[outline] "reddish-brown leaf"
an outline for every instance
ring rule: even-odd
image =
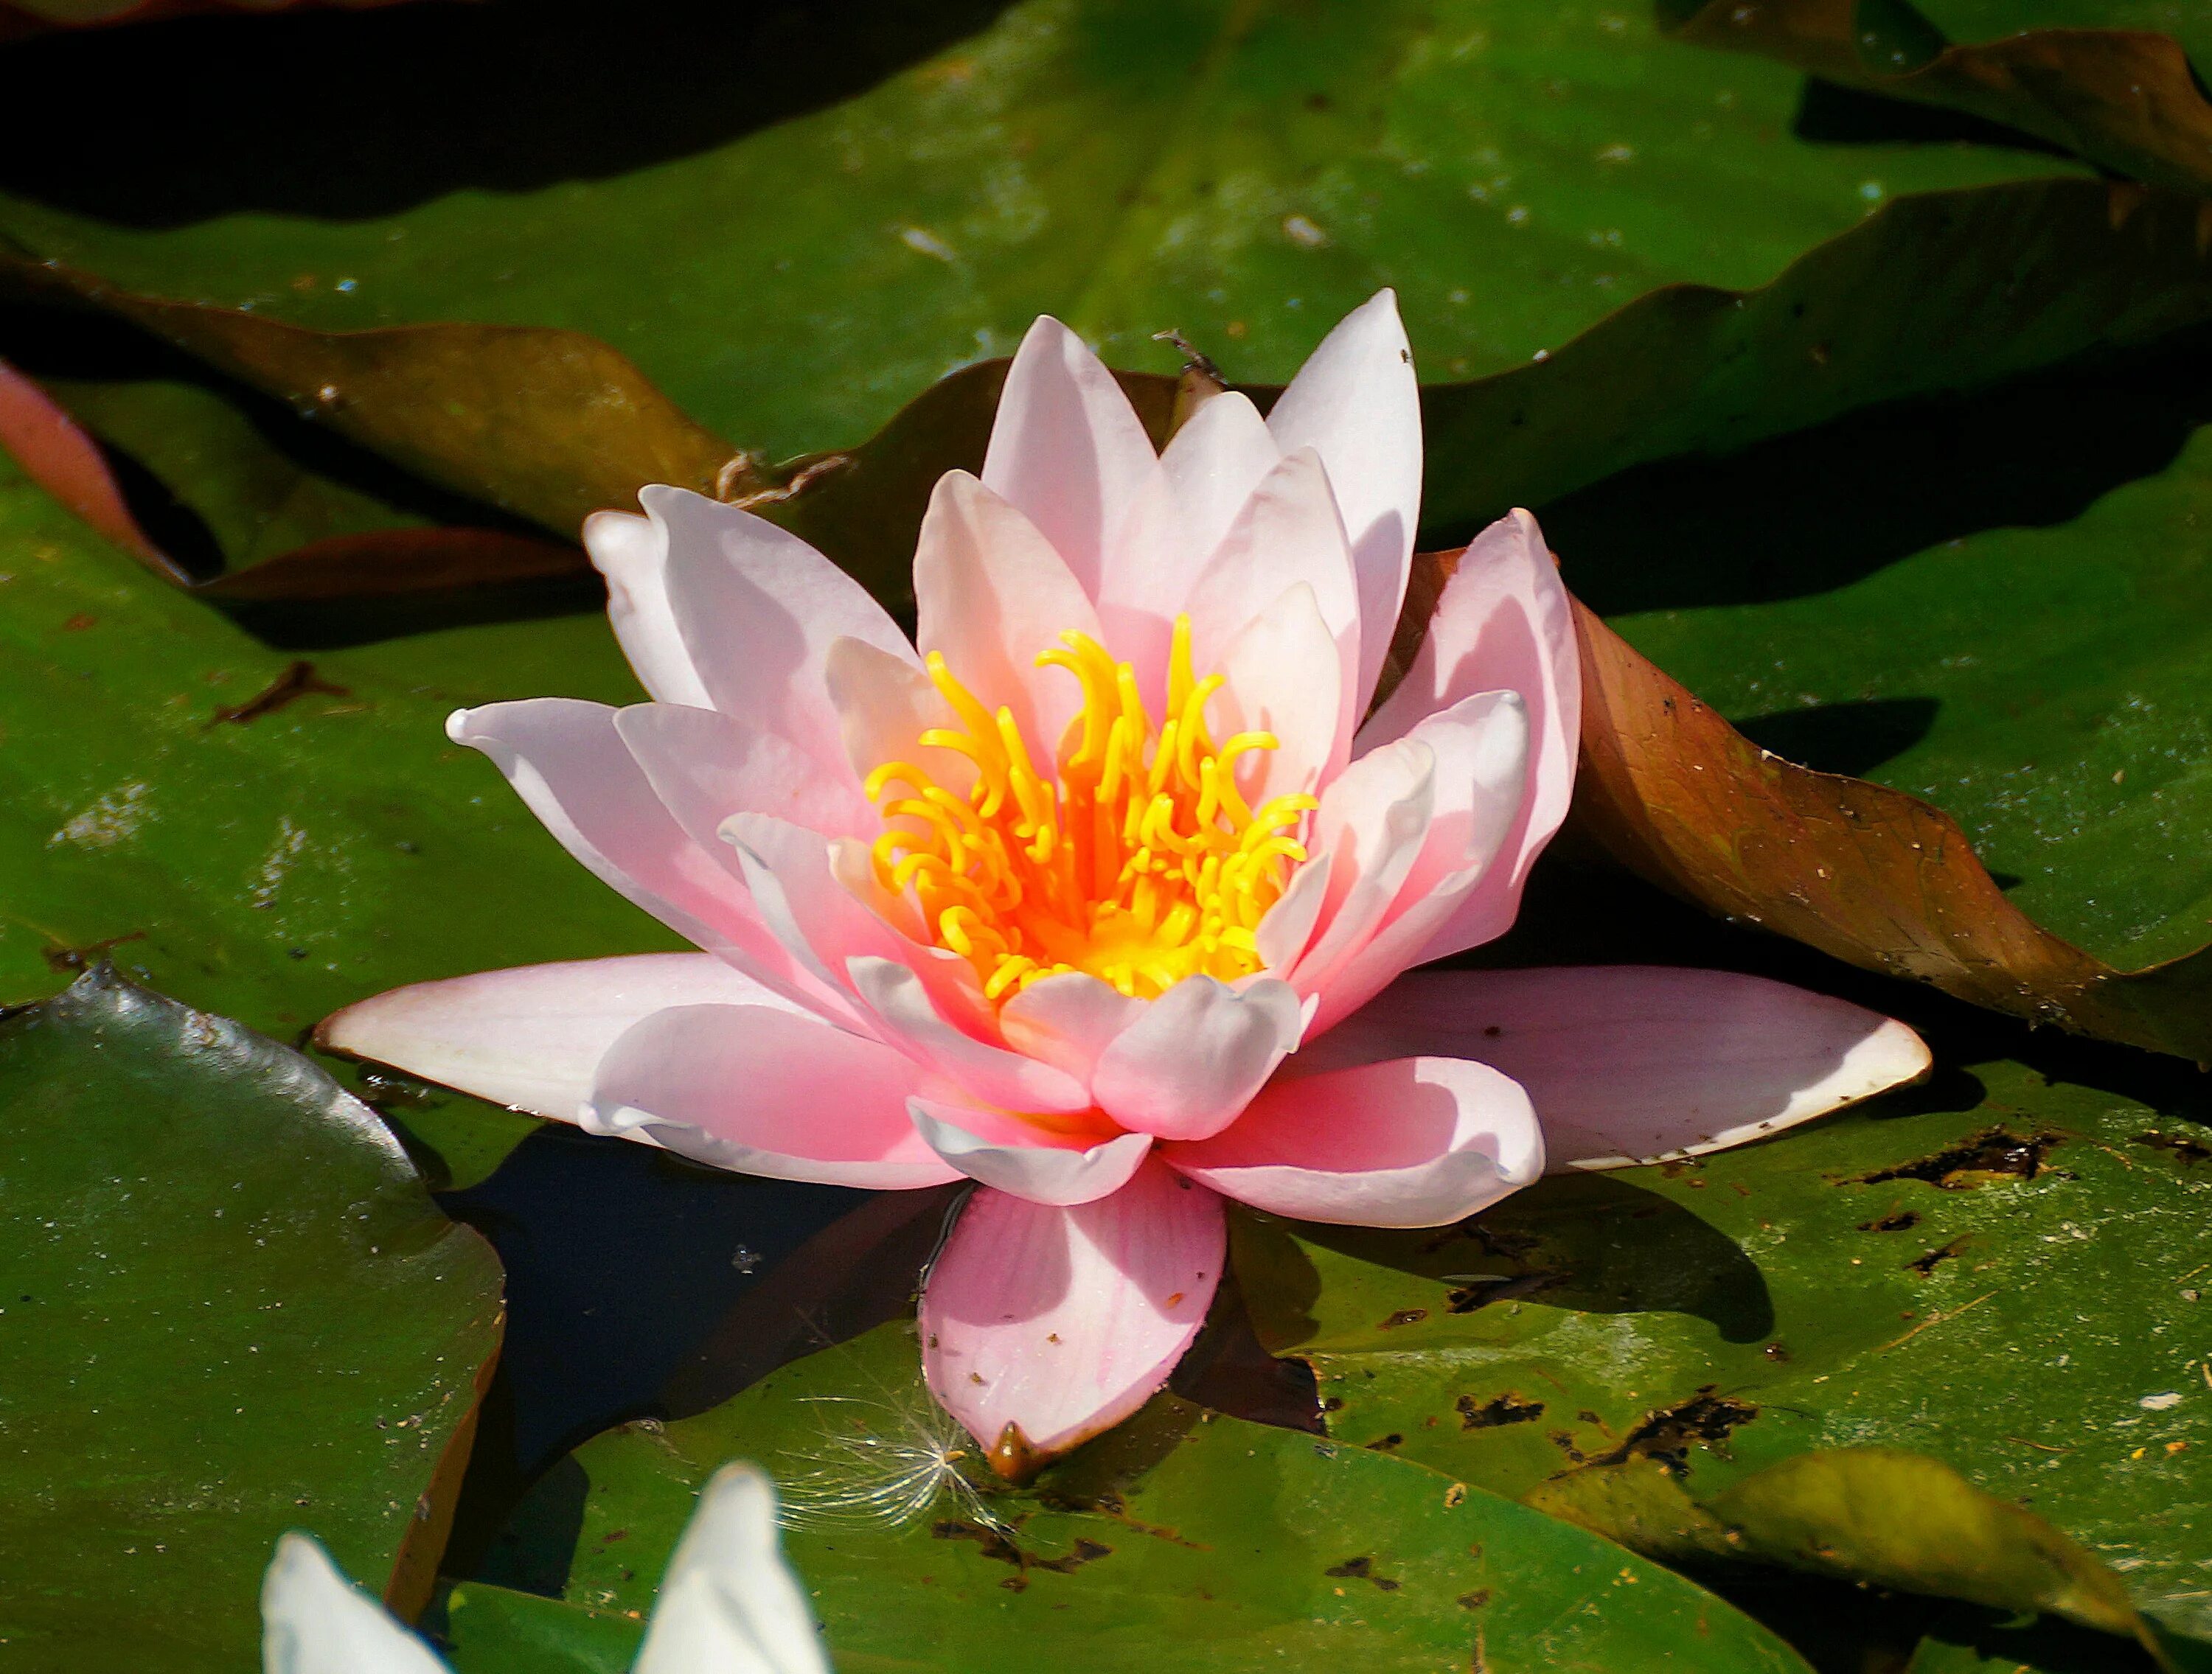
[[[2136,180],[2203,194],[2212,191],[2212,112],[2177,41],[2148,32],[2089,29],[2033,29],[1984,44],[1948,45],[1910,13],[1902,16],[1910,34],[1925,34],[1932,57],[1905,47],[1888,63],[1876,43],[1862,42],[1858,0],[1711,0],[1677,27],[1678,38],[1688,42],[1779,58],[1832,82],[1923,104],[1954,109],[2037,136]]]

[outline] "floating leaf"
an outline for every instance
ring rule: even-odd
[[[2211,1110],[2193,1072],[2077,1046],[2034,1069],[2000,1058],[1955,1022],[1928,1030],[1944,1071],[1929,1086],[1700,1163],[1548,1179],[1462,1226],[1413,1234],[1298,1226],[1248,1216],[1235,1223],[1234,1261],[1263,1342],[1314,1367],[1331,1435],[1353,1447],[1379,1446],[1504,1495],[1570,1492],[1561,1477],[1643,1460],[1672,1472],[1724,1524],[1721,1493],[1760,1469],[1817,1449],[1882,1446],[1932,1456],[2000,1500],[2021,1500],[2123,1574],[2144,1612],[2183,1633],[2212,1629],[2198,1566],[2210,1536],[2191,1461],[2212,1441],[2212,1393],[2197,1334],[2207,1148],[2191,1137]],[[1681,1557],[1712,1550],[1710,1526],[1669,1524],[1667,1506],[1628,1501],[1616,1515],[1640,1520]]]
[[[1984,43],[1952,45],[1904,0],[1706,0],[1672,31],[1685,43],[1759,54],[1797,66],[1833,83],[1962,112],[2042,139],[2129,178],[2179,191],[2212,193],[2212,112],[2181,45],[2168,34],[2112,29],[2027,28]]]
[[[1949,1597],[2009,1612],[2050,1613],[2099,1630],[2155,1644],[2111,1568],[2033,1513],[1984,1493],[1936,1460],[1893,1448],[1850,1448],[1800,1455],[1757,1471],[1700,1505],[1665,1466],[1646,1458],[1565,1472],[1534,1489],[1528,1502],[1673,1564],[1741,1561],[1771,1564],[1859,1585]]]
[[[1030,1665],[1042,1642],[1071,1671],[1200,1665],[1222,1674],[1343,1663],[1394,1671],[1480,1665],[1492,1671],[1803,1670],[1795,1655],[1718,1599],[1583,1531],[1404,1462],[1216,1415],[1168,1396],[1019,1495],[995,1489],[972,1509],[950,1496],[921,1519],[899,1525],[864,1513],[821,1521],[825,1476],[863,1497],[901,1464],[870,1437],[904,1438],[906,1422],[930,1422],[911,1327],[890,1325],[778,1371],[717,1409],[693,1419],[611,1432],[574,1454],[562,1494],[584,1487],[581,1523],[560,1525],[573,1550],[566,1589],[570,1604],[642,1610],[702,1482],[726,1458],[750,1457],[778,1476],[800,1519],[785,1540],[841,1667],[985,1673]]]
[[[0,1107],[6,1133],[5,1306],[0,1312],[0,1409],[9,1444],[0,1458],[0,1580],[11,1651],[60,1665],[229,1671],[254,1657],[259,1576],[283,1530],[311,1526],[353,1573],[381,1582],[396,1607],[410,1614],[425,1602],[465,1459],[479,1384],[499,1339],[501,1278],[489,1246],[438,1212],[397,1141],[376,1117],[302,1058],[232,1024],[94,971],[54,999],[0,1021]]]

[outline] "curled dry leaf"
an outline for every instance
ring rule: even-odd
[[[2203,1061],[2212,1060],[2212,948],[2136,972],[2118,971],[2042,928],[2007,899],[1952,817],[1919,798],[1866,780],[1805,768],[1761,749],[1576,603],[1583,682],[1582,751],[1571,822],[1634,872],[1714,914],[1790,937],[1863,969],[1928,983],[1960,999],[2033,1022]],[[1405,666],[1458,554],[1418,554],[1390,667]]]
[[[1888,0],[1872,26],[1855,0],[1710,0],[1674,27],[1682,41],[1776,58],[1844,86],[1963,112],[2034,136],[2131,179],[2187,191],[2212,192],[2212,112],[2180,45],[2169,36],[2148,32],[2072,28],[2028,30],[1986,43],[1952,45],[1900,0]]]

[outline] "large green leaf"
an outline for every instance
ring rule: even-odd
[[[0,1338],[0,1610],[10,1657],[28,1666],[232,1671],[253,1659],[259,1574],[285,1528],[311,1527],[354,1574],[382,1580],[403,1609],[420,1608],[453,1507],[481,1372],[498,1342],[501,1280],[489,1246],[438,1212],[394,1137],[371,1112],[288,1049],[101,973],[0,1023],[1,1262],[8,1275]]]
[[[338,1005],[395,984],[512,963],[681,945],[569,860],[479,758],[446,742],[442,718],[457,706],[554,692],[622,701],[638,694],[590,597],[571,616],[421,632],[367,649],[313,651],[302,675],[294,658],[164,584],[101,542],[0,462],[0,1003],[32,999],[58,987],[73,951],[112,943],[117,957],[184,998],[287,1039]],[[451,1098],[409,1106],[401,1119],[438,1137],[459,1174],[473,1174],[529,1125]],[[264,625],[313,634],[362,625],[358,616]]]
[[[2195,1459],[2212,1440],[2212,1379],[2196,1323],[2203,1277],[2204,1150],[2182,1112],[2204,1107],[2180,1076],[2139,1077],[2140,1097],[2108,1089],[2116,1065],[2093,1059],[2069,1077],[1974,1054],[1972,1039],[1937,1033],[1944,1074],[1930,1088],[1706,1163],[1550,1179],[1461,1228],[1409,1234],[1240,1222],[1235,1259],[1265,1341],[1314,1364],[1336,1437],[1392,1450],[1504,1493],[1525,1495],[1560,1472],[1649,1457],[1684,1472],[1700,1498],[1760,1466],[1816,1448],[1884,1444],[1933,1455],[1993,1495],[2019,1498],[2123,1574],[2147,1613],[2198,1634],[2212,1624],[2201,1574],[2212,1523]]]
[[[832,1502],[884,1488],[903,1463],[896,1450],[950,1446],[920,1380],[912,1328],[896,1324],[786,1368],[699,1418],[615,1431],[586,1446],[563,1470],[586,1478],[580,1518],[569,1513],[568,1600],[603,1610],[643,1610],[702,1481],[727,1457],[755,1458],[785,1481],[787,1501],[815,1513],[786,1538],[841,1667],[978,1673],[1029,1665],[1044,1644],[1066,1669],[1204,1668],[1212,1674],[1346,1664],[1381,1670],[1802,1670],[1793,1654],[1717,1598],[1577,1528],[1403,1462],[1213,1414],[1170,1396],[1050,1473],[1031,1491],[963,1504],[949,1495],[930,1515],[902,1526],[865,1514],[819,1522]]]
[[[1443,4],[1267,9],[1222,0],[1029,0],[1018,6],[744,13],[690,3],[632,8],[618,27],[591,5],[404,8],[370,16],[201,21],[12,48],[15,96],[0,119],[0,233],[141,293],[225,304],[326,330],[457,319],[580,330],[611,344],[701,422],[775,458],[858,442],[948,367],[1008,349],[1036,312],[1058,312],[1126,364],[1171,365],[1151,333],[1180,325],[1244,380],[1285,378],[1334,320],[1384,282],[1398,285],[1429,377],[1488,373],[1559,345],[1639,293],[1673,281],[1753,287],[1897,193],[2077,171],[2067,161],[1986,147],[1812,143],[1791,132],[1800,79],[1791,70],[1663,41],[1639,6]],[[75,121],[67,91],[93,77],[134,121],[106,129]],[[312,119],[270,88],[313,86]]]

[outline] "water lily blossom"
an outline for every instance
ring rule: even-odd
[[[1201,1325],[1225,1262],[1224,1197],[1287,1216],[1395,1228],[1451,1223],[1553,1169],[1704,1150],[1769,1132],[1919,1075],[1929,1059],[1910,1029],[1841,1003],[1740,975],[1652,968],[1401,973],[1495,937],[1512,923],[1528,870],[1568,808],[1581,695],[1569,604],[1534,519],[1518,511],[1484,531],[1462,556],[1401,679],[1374,703],[1408,580],[1423,458],[1415,372],[1393,296],[1385,291],[1340,323],[1265,416],[1241,393],[1215,395],[1158,452],[1114,378],[1066,326],[1039,319],[1011,367],[982,472],[939,481],[918,538],[914,642],[856,584],[797,537],[761,518],[671,487],[645,489],[642,516],[600,513],[585,531],[622,646],[653,701],[624,709],[550,697],[457,713],[450,734],[486,753],[572,854],[703,950],[498,971],[395,991],[335,1015],[322,1043],[513,1106],[755,1174],[888,1189],[977,1182],[926,1283],[920,1318],[929,1386],[1012,1477],[1116,1423],[1161,1386]]]
[[[829,1674],[829,1665],[799,1585],[779,1550],[774,1488],[757,1467],[740,1464],[726,1466],[710,1480],[667,1568],[633,1674]],[[321,1546],[309,1536],[294,1531],[283,1537],[264,1581],[264,1674],[445,1674],[445,1665],[422,1641],[349,1582]]]

